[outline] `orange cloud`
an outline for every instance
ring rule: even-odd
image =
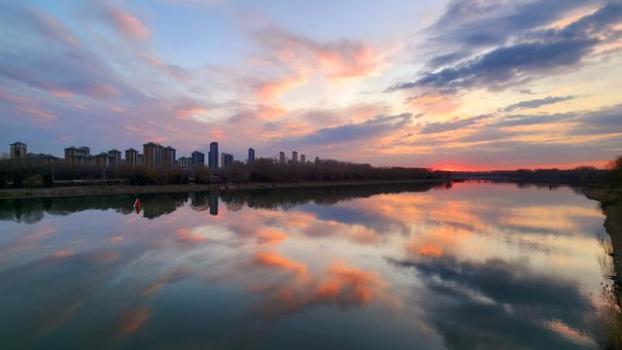
[[[275,245],[280,243],[286,239],[287,239],[288,235],[281,231],[276,230],[269,228],[265,228],[257,231],[257,242],[264,244]]]
[[[145,307],[140,307],[142,308],[133,309],[126,312],[121,315],[121,317],[118,331],[119,335],[127,335],[135,332],[140,329],[144,322],[149,319],[150,315],[150,311]]]
[[[258,252],[255,256],[255,263],[261,266],[275,268],[294,273],[299,276],[303,276],[307,274],[307,267],[303,264],[289,259],[277,253],[273,252]]]
[[[184,107],[179,109],[175,111],[175,115],[178,119],[183,120],[192,120],[195,116],[204,114],[208,112],[207,108],[202,107],[194,106],[192,107]]]
[[[72,250],[64,249],[65,250],[60,250],[53,253],[52,256],[56,258],[63,258],[68,257],[74,255],[74,253]]]
[[[191,229],[187,228],[180,228],[175,231],[176,236],[180,241],[192,243],[198,243],[203,242],[207,240],[207,237],[204,235],[196,232]]]
[[[381,291],[388,285],[376,274],[371,272],[348,266],[342,262],[337,262],[330,265],[327,271],[328,279],[321,283],[314,293],[314,299],[319,300],[330,300],[342,305],[360,305],[368,303],[381,294]]]
[[[284,284],[277,285],[270,294],[270,299],[261,307],[261,311],[264,316],[274,316],[294,312],[303,308],[319,304],[336,304],[342,307],[360,306],[368,304],[376,300],[383,300],[396,305],[396,300],[386,292],[388,285],[378,274],[349,266],[342,262],[333,262],[327,268],[323,277],[317,278],[309,277],[305,279],[296,278]],[[269,287],[264,286],[263,288],[254,288],[257,292],[270,291]]]
[[[296,75],[286,77],[278,80],[260,83],[255,90],[255,94],[258,100],[263,103],[272,101],[285,93],[293,88],[303,85],[307,80],[301,75],[296,74]]]
[[[455,97],[438,94],[425,94],[427,95],[413,96],[406,99],[407,103],[413,108],[418,111],[434,114],[445,114],[453,111],[457,109],[459,105],[458,101]]]

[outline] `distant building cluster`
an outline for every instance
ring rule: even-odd
[[[132,147],[122,152],[115,149],[93,155],[90,148],[86,146],[77,147],[73,146],[64,149],[64,162],[68,165],[75,166],[96,166],[104,168],[125,165],[135,167],[139,166],[154,167],[167,167],[200,168],[205,167],[205,154],[199,151],[193,151],[189,157],[184,156],[176,158],[176,149],[170,146],[164,146],[155,142],[148,142],[143,145],[142,153]],[[207,156],[207,166],[213,170],[217,170],[221,167],[228,167],[234,164],[235,160],[232,154],[223,152],[219,154],[219,147],[218,142],[211,142]],[[10,145],[10,159],[30,159],[47,162],[59,162],[63,160],[52,155],[28,153],[26,144],[22,142],[16,142]],[[305,154],[300,154],[296,151],[292,151],[291,159],[287,160],[285,152],[280,151],[278,158],[278,164],[307,163]],[[246,163],[253,164],[256,159],[254,148],[249,148]],[[319,158],[315,156],[315,163],[319,163]]]

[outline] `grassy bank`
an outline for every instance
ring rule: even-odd
[[[264,183],[248,183],[225,185],[209,184],[163,185],[141,186],[130,186],[126,185],[122,186],[92,186],[58,187],[27,189],[0,189],[0,199],[42,198],[59,197],[72,197],[102,195],[131,194],[174,193],[189,192],[200,192],[222,190],[245,189],[282,188],[329,187],[340,186],[355,186],[381,184],[432,183],[440,183],[445,181],[436,179],[428,180],[416,179],[418,180],[365,180],[335,181],[307,182],[286,182]]]

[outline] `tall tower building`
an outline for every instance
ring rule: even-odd
[[[232,154],[226,153],[223,152],[222,155],[221,166],[224,168],[229,166],[233,164],[234,158]]]
[[[176,151],[172,146],[168,146],[163,149],[163,165],[171,167],[175,166],[176,162]]]
[[[125,150],[125,156],[126,164],[130,166],[138,166],[138,151],[132,148],[128,148],[130,149]]]
[[[110,166],[115,167],[120,165],[121,161],[121,152],[118,150],[114,149],[109,151],[108,150],[109,160]]]
[[[216,142],[211,142],[210,144],[210,148],[208,156],[208,160],[209,166],[212,169],[218,169],[218,157],[219,159],[218,143]]]
[[[249,148],[248,151],[248,155],[247,164],[250,164],[254,163],[255,159],[255,150],[253,148]]]
[[[297,151],[292,151],[292,162],[295,163],[298,161],[298,155]]]
[[[163,158],[164,148],[162,145],[152,142],[143,145],[144,165],[150,167],[160,167],[163,163]]]
[[[305,154],[301,154],[300,157],[300,162],[304,164],[306,163],[306,158]]]
[[[205,159],[204,153],[198,151],[194,151],[191,155],[191,166],[194,167],[204,167]]]
[[[281,164],[285,164],[285,153],[281,151],[279,154],[279,163]]]
[[[27,154],[27,145],[24,143],[20,142],[16,142],[10,145],[10,157],[11,159],[15,159],[26,158]]]

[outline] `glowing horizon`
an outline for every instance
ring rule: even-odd
[[[28,144],[30,152],[62,155],[64,147],[87,145],[96,153],[113,149],[140,148],[143,143],[154,141],[176,147],[178,156],[188,156],[193,150],[206,151],[211,141],[218,141],[222,150],[244,160],[247,148],[254,147],[258,157],[276,157],[279,151],[297,151],[312,160],[315,156],[383,166],[408,166],[450,170],[498,170],[524,168],[571,168],[582,165],[602,167],[622,152],[622,76],[615,73],[622,62],[622,5],[616,2],[583,0],[563,1],[532,0],[483,2],[474,0],[426,1],[318,1],[314,2],[218,0],[98,1],[83,2],[38,0],[10,1],[0,3],[0,137],[6,145],[20,140]]]

